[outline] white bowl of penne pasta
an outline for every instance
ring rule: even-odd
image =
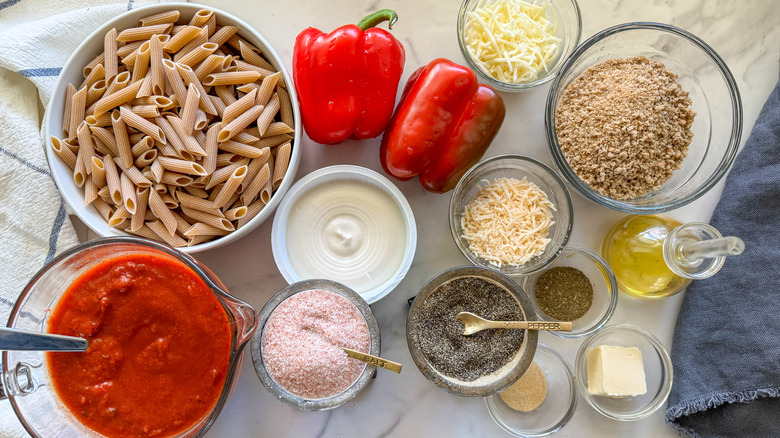
[[[294,84],[277,53],[255,29],[229,13],[191,3],[163,3],[128,11],[96,30],[79,46],[64,67],[46,111],[46,155],[56,184],[71,209],[88,227],[101,236],[136,235],[163,242],[187,252],[198,252],[226,244],[250,232],[270,216],[292,183],[300,160],[301,123]]]

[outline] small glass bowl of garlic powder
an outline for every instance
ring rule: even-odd
[[[547,0],[464,0],[460,9],[458,23],[458,36],[460,49],[468,64],[476,73],[481,81],[499,90],[513,92],[525,90],[550,81],[563,63],[578,45],[581,37],[581,16],[576,0],[551,1]]]

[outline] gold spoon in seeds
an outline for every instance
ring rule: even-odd
[[[464,324],[464,328],[463,335],[468,336],[487,329],[525,329],[555,331],[572,331],[572,322],[527,321],[494,321],[488,320],[470,312],[461,312],[457,314],[456,319]]]

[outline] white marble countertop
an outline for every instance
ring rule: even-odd
[[[406,196],[416,216],[419,237],[416,256],[408,274],[394,292],[373,306],[382,334],[382,356],[405,364],[401,376],[380,370],[374,382],[354,400],[335,410],[323,412],[300,412],[274,399],[258,381],[248,355],[237,390],[207,435],[213,437],[269,436],[280,437],[336,437],[425,436],[472,437],[505,435],[489,416],[483,400],[451,396],[429,383],[415,367],[406,345],[405,326],[408,309],[407,301],[431,278],[447,268],[468,264],[450,237],[447,215],[450,196],[427,193],[415,179],[407,182],[394,181]],[[657,21],[681,27],[702,38],[724,58],[737,81],[744,106],[743,142],[748,136],[763,103],[777,81],[780,52],[780,1],[689,0],[580,0],[584,39],[611,25],[632,21]],[[402,83],[418,67],[439,56],[465,64],[457,45],[456,24],[459,0],[387,0],[383,2],[287,0],[280,2],[248,2],[241,0],[207,0],[201,2],[233,13],[259,30],[275,48],[291,72],[292,47],[297,33],[310,25],[328,32],[343,24],[356,22],[367,13],[383,8],[395,9],[400,17],[392,32],[406,47],[407,59]],[[273,294],[287,285],[274,264],[270,245],[271,219],[242,240],[222,248],[195,255],[221,278],[232,293],[260,309]],[[551,164],[545,145],[543,109],[549,85],[520,94],[503,94],[507,109],[507,119],[485,157],[505,153],[523,153]],[[677,437],[677,433],[663,421],[663,408],[643,421],[622,423],[602,417],[580,397],[575,415],[557,436],[596,437],[608,436]],[[641,301],[622,294],[611,323],[631,322],[654,333],[669,349],[682,294],[659,301]],[[356,164],[382,172],[379,162],[379,140],[345,142],[336,146],[321,146],[304,137],[302,159],[297,178],[323,166],[338,164]],[[570,243],[598,251],[604,234],[623,214],[592,204],[574,193],[575,223]],[[719,197],[722,183],[698,201],[670,213],[682,221],[707,221]],[[541,332],[539,341],[554,347],[572,364],[581,340],[560,338]]]

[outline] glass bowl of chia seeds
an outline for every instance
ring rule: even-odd
[[[735,79],[723,59],[706,43],[683,29],[661,23],[635,22],[618,25],[599,32],[581,44],[566,61],[552,82],[545,107],[545,126],[548,150],[555,165],[569,185],[587,199],[610,209],[635,214],[650,214],[673,210],[694,201],[710,190],[727,172],[735,158],[741,138],[743,119],[741,99]]]
[[[515,391],[508,391],[485,398],[488,411],[493,420],[504,430],[513,436],[530,438],[549,436],[561,430],[573,416],[577,403],[577,393],[576,384],[572,369],[563,356],[547,345],[539,343],[533,361],[538,367],[543,377],[536,382],[525,383]],[[527,400],[536,400],[530,405]],[[515,385],[523,383],[520,381]]]
[[[258,328],[251,341],[251,356],[258,377],[267,390],[279,400],[300,410],[314,411],[336,408],[357,396],[368,384],[376,373],[376,367],[348,357],[343,351],[344,347],[376,356],[380,356],[380,336],[378,323],[366,301],[356,292],[340,283],[321,278],[293,283],[275,294],[260,311]]]
[[[471,312],[490,320],[534,320],[536,316],[531,302],[518,284],[508,277],[495,270],[473,266],[465,266],[446,270],[429,281],[416,296],[409,311],[406,329],[408,346],[414,363],[427,379],[444,391],[461,396],[485,397],[502,390],[516,381],[526,370],[533,360],[538,339],[538,332],[534,330],[514,329],[489,329],[467,336],[463,335],[464,325],[455,318],[460,311]]]
[[[572,200],[563,180],[549,166],[534,158],[517,154],[506,154],[492,157],[479,162],[466,172],[453,190],[449,208],[449,221],[451,234],[460,251],[474,265],[497,270],[506,275],[513,277],[527,275],[545,268],[561,254],[571,234],[574,217]]]
[[[562,252],[560,256],[543,270],[523,278],[522,286],[528,295],[540,320],[549,321],[572,321],[572,332],[549,331],[551,334],[565,338],[574,338],[589,335],[604,326],[614,313],[618,298],[618,286],[614,273],[609,265],[601,256],[586,248],[575,246],[568,246]]]

